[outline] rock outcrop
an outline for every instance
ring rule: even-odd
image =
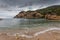
[[[34,11],[22,11],[18,13],[20,14],[18,14],[13,18],[26,18],[30,19],[35,18],[43,18],[47,19],[51,20],[49,19],[54,20],[60,20],[60,5],[54,5],[56,6],[51,6],[43,9],[39,9]]]
[[[23,11],[21,12],[13,18],[29,18],[27,19],[36,18],[42,18],[43,16],[43,15],[35,11],[26,11],[28,12]]]

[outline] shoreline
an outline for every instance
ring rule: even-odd
[[[12,33],[7,32],[9,33],[3,32],[1,33],[0,34],[1,35],[3,33],[4,34],[5,33],[9,36],[16,36],[17,33],[20,37],[31,38],[38,36],[41,34],[43,34],[50,31],[60,31],[60,28],[49,28],[47,29],[41,30],[37,32],[33,33],[33,35],[23,34],[25,33],[18,33],[20,32],[13,33],[13,35],[9,35]],[[28,33],[27,30],[26,33]]]
[[[26,30],[28,29],[24,30],[9,30],[1,31],[0,29],[0,39],[3,40],[49,40],[47,39],[52,40],[59,39],[60,40],[60,28],[56,27],[50,28],[46,28],[42,27],[44,28],[39,29],[41,28],[37,28]]]

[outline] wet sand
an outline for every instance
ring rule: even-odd
[[[5,30],[1,31],[0,29],[0,40],[60,40],[60,28],[36,28],[34,29],[28,29],[20,30],[22,29],[18,30]]]

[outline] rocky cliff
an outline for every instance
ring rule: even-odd
[[[56,18],[57,19],[58,17],[57,16],[60,16],[60,5],[54,5],[54,6],[51,6],[43,9],[39,9],[34,11],[21,11],[21,12],[19,12],[19,14],[16,15],[14,18],[48,18],[49,19],[49,15],[52,16],[51,18],[55,19]],[[54,15],[55,17],[53,17]],[[48,15],[47,14],[48,14]],[[46,15],[47,15],[47,16]],[[56,16],[55,15],[56,15]]]
[[[44,16],[42,14],[35,11],[21,11],[19,14],[14,17],[15,18],[30,18],[28,19],[33,18],[42,18]]]

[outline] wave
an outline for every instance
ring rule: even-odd
[[[36,34],[31,35],[27,35],[18,33],[14,33],[13,35],[10,35],[10,33],[7,33],[8,36],[16,36],[17,35],[21,37],[32,38],[44,33],[55,30],[60,30],[60,28],[48,28],[48,29],[41,31],[34,33]],[[1,33],[0,32],[0,34],[1,34]]]

